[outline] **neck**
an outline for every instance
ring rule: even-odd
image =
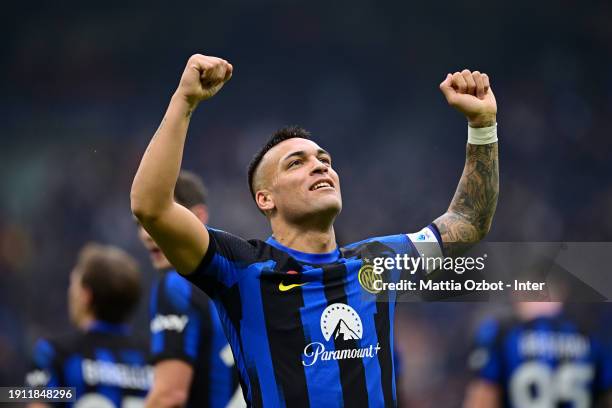
[[[533,319],[539,317],[549,317],[557,315],[561,311],[562,307],[562,302],[522,302],[517,305],[518,315],[524,320],[528,320]]]
[[[271,220],[271,225],[274,239],[283,245],[301,252],[317,254],[318,253],[327,253],[333,251],[337,248],[334,229],[332,224],[322,227],[293,225],[288,223]]]
[[[85,331],[89,329],[91,325],[95,322],[95,320],[93,316],[89,314],[86,315],[81,317],[77,323],[78,328],[83,331]]]

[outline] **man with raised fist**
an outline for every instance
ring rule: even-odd
[[[272,236],[265,241],[246,240],[223,231],[203,226],[194,214],[174,201],[173,191],[178,175],[190,117],[199,103],[215,95],[232,76],[233,66],[223,59],[195,54],[190,58],[160,126],[145,152],[134,180],[131,193],[132,211],[178,272],[207,293],[216,304],[239,370],[244,396],[250,407],[379,407],[396,405],[396,390],[393,360],[393,324],[396,293],[366,290],[357,276],[369,258],[394,255],[431,256],[454,255],[483,238],[490,228],[498,197],[498,165],[495,99],[487,75],[466,70],[447,75],[440,87],[448,102],[466,116],[469,125],[466,165],[448,211],[419,232],[372,238],[341,248],[337,247],[333,223],[342,206],[339,177],[332,165],[331,154],[311,140],[308,132],[298,127],[281,128],[254,156],[248,171],[249,186],[256,205],[271,223]],[[388,270],[385,279],[399,280],[400,271]]]

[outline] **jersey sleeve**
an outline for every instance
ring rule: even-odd
[[[407,235],[410,242],[413,245],[416,252],[424,258],[429,260],[443,257],[443,248],[440,234],[436,226],[433,223],[415,233],[408,233]],[[433,272],[436,263],[430,262],[424,262],[424,269],[426,273]]]
[[[198,287],[203,290],[212,298],[216,298],[225,290],[234,286],[241,276],[248,268],[252,264],[258,259],[258,254],[261,249],[260,241],[248,241],[224,231],[207,227],[210,239],[208,248],[204,257],[195,271],[185,277]]]
[[[595,347],[596,365],[597,368],[595,382],[595,389],[598,394],[612,393],[612,345],[609,339],[594,338],[593,345]]]
[[[194,298],[197,290],[186,280],[176,273],[170,273],[160,281],[158,286],[153,291],[151,299],[151,319],[150,323],[151,345],[151,359],[153,364],[162,360],[173,359],[178,359],[193,365],[198,357],[198,353],[202,339],[202,328],[210,325],[205,319],[209,319],[209,315],[199,310]]]
[[[25,382],[28,387],[56,387],[61,386],[60,382],[57,351],[54,345],[49,341],[45,339],[40,339],[34,346],[30,368],[26,374]]]
[[[499,348],[499,325],[497,321],[490,319],[483,322],[478,329],[476,334],[473,348],[469,356],[468,365],[475,378],[484,380],[501,385],[503,381],[502,376],[501,351]]]

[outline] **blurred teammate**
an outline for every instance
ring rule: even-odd
[[[41,339],[36,344],[33,357],[35,367],[26,375],[26,383],[30,386],[59,387],[76,387],[76,402],[66,406],[82,408],[118,408],[141,407],[152,380],[152,368],[145,363],[148,357],[146,343],[135,340],[131,337],[126,321],[140,300],[141,292],[141,277],[135,261],[127,254],[118,248],[91,243],[87,245],[80,251],[77,263],[71,274],[68,295],[69,310],[72,323],[78,328],[80,332],[51,339]],[[48,406],[35,402],[30,408]]]
[[[478,331],[475,348],[470,357],[470,368],[475,371],[475,379],[469,387],[464,406],[468,408],[561,408],[612,407],[612,365],[610,345],[605,345],[581,327],[579,323],[563,314],[561,302],[520,302],[515,305],[514,316],[503,319],[490,319],[483,322]]]
[[[165,116],[144,155],[132,186],[131,201],[133,212],[179,272],[208,293],[215,302],[239,368],[243,392],[248,404],[257,407],[375,407],[395,405],[396,396],[393,357],[393,327],[395,292],[376,294],[365,291],[358,281],[358,272],[367,259],[398,254],[416,255],[427,250],[430,256],[441,255],[441,245],[451,255],[481,239],[489,230],[497,201],[498,181],[496,121],[496,103],[486,75],[465,70],[448,76],[440,86],[450,104],[466,114],[470,126],[465,169],[454,198],[447,212],[418,233],[373,238],[338,249],[332,225],[342,206],[339,176],[332,167],[330,154],[311,141],[307,132],[299,128],[285,128],[276,133],[256,155],[249,168],[249,184],[255,204],[270,222],[273,236],[265,241],[243,239],[219,230],[204,227],[197,217],[173,198],[190,117],[199,102],[213,96],[232,75],[232,66],[224,60],[195,54],[188,62]],[[388,270],[390,280],[398,280],[399,270]]]
[[[232,354],[224,334],[223,329],[214,305],[207,296],[178,274],[172,267],[159,248],[143,228],[139,226],[139,237],[149,252],[154,268],[161,272],[161,278],[153,287],[151,293],[151,352],[155,367],[154,384],[147,398],[147,407],[226,407],[238,385]],[[206,192],[202,181],[192,173],[183,170],[178,178],[174,192],[175,200],[193,212],[203,224],[207,222]]]

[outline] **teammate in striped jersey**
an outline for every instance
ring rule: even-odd
[[[223,408],[227,407],[238,388],[237,373],[234,366],[234,360],[214,304],[204,292],[200,291],[176,272],[155,243],[143,228],[139,226],[139,237],[149,252],[153,267],[160,271],[160,277],[151,289],[150,307],[151,353],[154,369],[154,383],[147,399],[147,407],[154,408],[176,407]],[[191,172],[181,171],[174,192],[176,201],[192,211],[203,224],[207,222],[206,190],[200,178]],[[240,393],[235,398],[234,407],[242,398]]]
[[[478,330],[469,363],[476,377],[469,387],[464,407],[469,408],[548,408],[565,407],[569,408],[612,407],[612,352],[608,344],[563,312],[562,304],[558,302],[523,302],[515,304],[515,312],[512,316],[484,320]]]
[[[238,366],[243,392],[248,404],[257,407],[379,407],[397,405],[392,354],[395,296],[393,292],[370,293],[359,283],[359,271],[376,257],[418,256],[427,243],[431,255],[444,253],[452,255],[482,238],[489,230],[496,204],[498,191],[497,140],[495,130],[496,105],[487,75],[465,70],[448,76],[440,86],[449,103],[467,116],[471,128],[485,128],[472,132],[491,136],[475,138],[468,144],[465,170],[448,211],[419,233],[372,238],[341,248],[337,247],[333,225],[342,205],[339,176],[332,167],[330,154],[311,140],[307,132],[299,128],[283,128],[256,154],[249,168],[249,184],[255,204],[270,222],[273,236],[265,241],[246,240],[219,230],[203,227],[197,217],[173,199],[173,190],[179,171],[189,120],[198,103],[213,96],[231,76],[233,68],[226,60],[196,54],[190,58],[163,120],[142,159],[131,190],[132,211],[178,271],[208,293],[216,305]],[[393,268],[388,271],[388,279],[399,280],[399,271]]]
[[[126,321],[139,302],[141,291],[141,278],[135,262],[130,256],[118,248],[96,244],[88,244],[81,251],[76,265],[72,272],[68,297],[71,322],[79,328],[80,332],[37,341],[33,356],[33,367],[26,377],[26,384],[35,387],[76,387],[76,399],[75,403],[55,403],[51,405],[84,408],[113,408],[142,407],[152,380],[152,368],[146,363],[148,356],[146,342],[133,339]],[[34,402],[29,408],[41,408],[49,405]]]

